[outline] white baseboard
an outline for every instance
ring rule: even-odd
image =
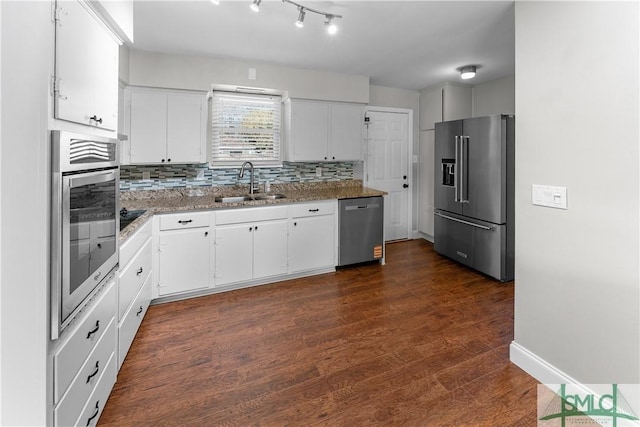
[[[510,361],[522,369],[541,383],[547,385],[572,384],[574,388],[583,396],[591,395],[596,396],[601,396],[588,385],[579,382],[574,378],[549,363],[524,347],[514,341],[510,345]],[[631,425],[640,427],[640,421],[633,421],[625,420],[625,426]],[[640,408],[638,403],[632,404],[633,409],[637,412]],[[598,421],[598,416],[591,416],[594,420]]]
[[[510,360],[519,367],[543,384],[579,384],[576,380],[519,344],[514,341],[510,345]]]

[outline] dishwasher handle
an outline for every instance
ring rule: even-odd
[[[345,206],[344,208],[346,211],[364,209],[373,209],[378,208],[381,206],[377,203],[371,203],[373,204],[361,205],[357,205]]]

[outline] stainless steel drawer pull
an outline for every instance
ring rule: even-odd
[[[95,329],[92,330],[88,332],[87,337],[88,340],[91,336],[92,335],[98,331],[100,327],[99,322],[99,320],[97,320]]]
[[[89,383],[92,378],[96,375],[98,374],[99,370],[99,361],[96,361],[95,368],[94,372],[90,374],[87,378],[86,383]]]
[[[456,218],[442,214],[438,212],[435,212],[435,215],[439,216],[446,219],[450,220],[467,225],[468,225],[485,230],[491,230],[494,228],[487,226],[486,226],[479,224],[474,223]]]

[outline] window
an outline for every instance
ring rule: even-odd
[[[239,166],[245,161],[250,161],[256,166],[272,166],[281,165],[280,152],[281,98],[277,96],[258,95],[226,92],[214,92],[212,102],[212,142],[211,167],[230,166]]]

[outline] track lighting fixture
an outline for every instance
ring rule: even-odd
[[[302,28],[304,27],[305,9],[302,7],[298,7],[299,13],[297,21],[296,20],[295,24],[298,28]]]
[[[327,21],[324,23],[327,30],[328,34],[333,35],[337,33],[338,28],[334,21],[334,16],[332,15],[326,15]]]
[[[259,7],[262,0],[253,0],[253,2],[250,6],[251,10],[252,10],[255,12],[259,12],[260,8]]]
[[[298,11],[298,17],[295,23],[296,27],[303,28],[304,26],[304,21],[306,12],[310,12],[324,16],[326,20],[324,24],[327,30],[328,34],[333,35],[337,33],[338,29],[335,19],[343,17],[340,15],[332,14],[324,12],[304,6],[291,0],[282,0],[283,3],[291,4],[297,7]],[[251,0],[250,9],[259,13],[261,0]],[[210,0],[216,4],[219,4],[219,0]]]

